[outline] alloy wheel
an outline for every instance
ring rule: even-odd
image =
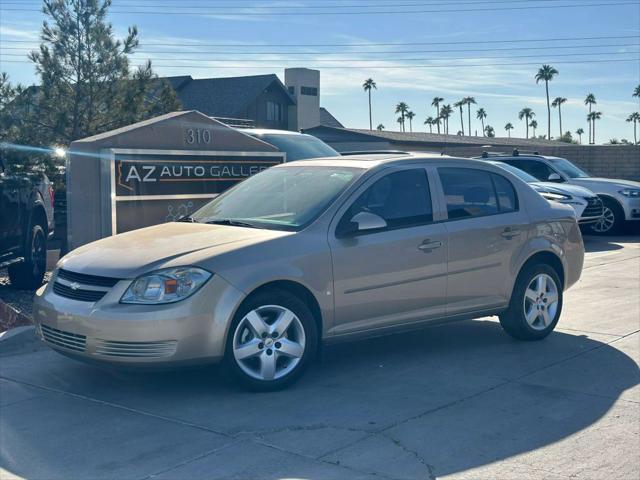
[[[305,351],[306,338],[303,326],[299,318],[290,310],[284,307],[275,305],[265,305],[252,310],[245,315],[238,324],[234,333],[232,349],[235,360],[244,373],[255,379],[265,381],[272,381],[283,377],[292,372],[301,361]]]
[[[524,310],[525,318],[529,326],[535,330],[544,330],[552,324],[556,316],[559,303],[558,287],[552,277],[546,274],[542,273],[535,276],[529,284],[525,292],[524,299]]]
[[[593,230],[598,233],[605,233],[609,231],[613,228],[615,221],[615,216],[613,210],[606,206],[603,206],[603,214],[601,218],[591,226]]]

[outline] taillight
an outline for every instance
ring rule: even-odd
[[[51,206],[53,209],[54,205],[54,199],[55,201],[54,190],[53,188],[50,184],[48,188],[50,199]]]

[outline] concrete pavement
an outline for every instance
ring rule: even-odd
[[[319,363],[291,390],[265,394],[245,393],[226,382],[220,368],[203,368],[167,373],[122,373],[85,365],[54,353],[39,343],[26,342],[23,347],[0,343],[0,478],[57,479],[170,479],[195,478],[282,479],[490,479],[639,479],[640,469],[640,236],[602,240],[586,237],[587,258],[582,280],[566,293],[564,311],[556,332],[542,342],[524,343],[514,341],[501,331],[495,317],[429,328],[423,331],[331,347]]]

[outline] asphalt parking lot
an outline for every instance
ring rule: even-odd
[[[56,354],[34,339],[29,331],[0,342],[0,479],[166,479],[199,478],[280,479],[477,479],[639,479],[640,470],[640,235],[606,239],[586,238],[587,260],[581,281],[566,293],[564,311],[556,332],[542,342],[518,343],[502,332],[495,317],[434,327],[423,331],[332,347],[325,352],[324,359],[290,390],[265,394],[246,393],[229,384],[218,367],[161,373],[123,373],[88,366]]]

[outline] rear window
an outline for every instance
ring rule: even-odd
[[[273,145],[281,151],[286,153],[286,162],[298,160],[326,157],[336,157],[340,154],[331,147],[315,137],[308,135],[267,134],[256,136],[262,140]]]

